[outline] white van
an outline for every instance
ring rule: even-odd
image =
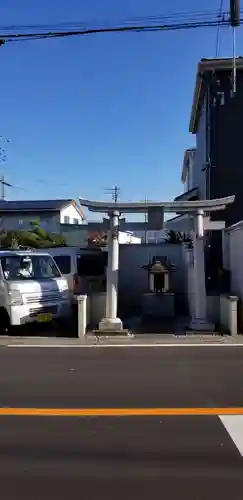
[[[18,251],[0,251],[0,329],[1,333],[5,332],[11,325],[22,325],[27,323],[38,322],[42,323],[51,321],[57,319],[63,319],[69,316],[71,312],[70,295],[68,288],[67,280],[62,275],[58,267],[51,256],[45,252],[36,254],[35,251]]]
[[[53,247],[51,248],[46,248],[45,251],[52,256],[55,262],[63,275],[67,279],[69,290],[75,303],[75,294],[89,293],[90,289],[90,284],[93,277],[97,282],[99,276],[101,282],[105,280],[106,272],[105,272],[107,257],[107,252],[103,252],[100,248],[94,249],[86,247]],[[35,252],[40,252],[40,250],[35,250]]]

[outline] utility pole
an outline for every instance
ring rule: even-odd
[[[236,36],[235,29],[240,26],[240,0],[230,0],[230,24],[232,28],[233,36],[232,41],[233,39],[233,69],[232,73],[233,89],[232,88],[233,96],[236,92]]]
[[[5,187],[14,187],[11,184],[5,181],[4,175],[3,174],[0,180],[1,188],[1,200],[4,201],[5,199]]]
[[[239,27],[240,25],[240,0],[230,0],[230,23],[232,27]]]
[[[148,242],[148,226],[147,228],[148,222],[148,213],[149,212],[145,211],[144,216],[145,229],[144,234],[144,239],[146,245]],[[147,202],[152,201],[145,197],[145,199],[141,200],[143,203],[149,203]]]
[[[5,200],[5,188],[8,187],[12,188],[19,189],[26,191],[26,189],[21,187],[16,186],[9,183],[5,180],[5,177],[3,173],[0,177],[0,200],[3,201]],[[0,160],[0,164],[6,162],[7,158],[6,149],[5,147],[1,145],[2,144],[1,141],[6,141],[4,142],[9,143],[10,141],[2,136],[0,136]],[[1,39],[0,41],[0,47],[1,45]]]
[[[148,232],[147,228],[148,220],[148,215],[147,210],[144,215],[145,229],[145,244],[149,243],[148,242]],[[144,201],[145,201],[147,204],[148,200],[146,197]]]
[[[113,201],[116,203],[118,202],[120,193],[120,188],[116,185],[111,188],[110,188],[105,191],[109,194],[111,194],[112,200]]]
[[[1,200],[4,201],[5,199],[5,187],[13,187],[12,185],[5,181],[5,178],[3,174],[2,175],[0,178],[1,190]],[[2,163],[6,162],[7,156],[6,154],[6,150],[4,146],[0,145],[0,163]],[[9,143],[9,140],[4,139],[4,137],[2,136],[0,136],[0,141],[4,141],[8,143]],[[1,39],[0,41],[0,47],[1,45]],[[2,142],[1,143],[2,145]]]

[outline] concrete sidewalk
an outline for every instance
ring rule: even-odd
[[[234,337],[229,336],[207,335],[194,334],[177,336],[173,334],[169,335],[149,334],[144,334],[131,337],[118,336],[106,337],[94,337],[93,335],[89,335],[85,338],[81,339],[77,338],[49,337],[44,337],[30,336],[26,337],[22,336],[4,336],[0,337],[0,347],[30,346],[33,347],[70,347],[115,346],[185,346],[210,346],[214,345],[237,346],[243,346],[243,336],[241,335]]]

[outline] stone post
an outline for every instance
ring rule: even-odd
[[[154,291],[154,275],[151,273],[149,273],[149,292],[153,293]]]
[[[87,320],[87,295],[79,295],[78,297],[77,295],[78,305],[78,337],[80,338],[84,338],[86,334]]]
[[[236,296],[229,296],[228,299],[229,305],[228,303],[229,312],[228,321],[228,325],[229,331],[232,336],[237,336],[238,334],[238,330],[237,311],[237,307],[238,297]]]

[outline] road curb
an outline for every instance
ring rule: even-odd
[[[74,349],[78,349],[82,348],[87,349],[91,348],[95,349],[110,348],[209,348],[213,347],[215,348],[219,347],[224,348],[222,347],[228,348],[226,347],[234,348],[243,347],[243,344],[218,343],[208,343],[187,343],[183,344],[177,343],[160,343],[128,344],[108,344],[103,343],[93,344],[33,344],[7,344],[0,347],[5,348],[30,348],[37,349],[42,348],[49,349],[47,348],[66,349],[72,348]]]

